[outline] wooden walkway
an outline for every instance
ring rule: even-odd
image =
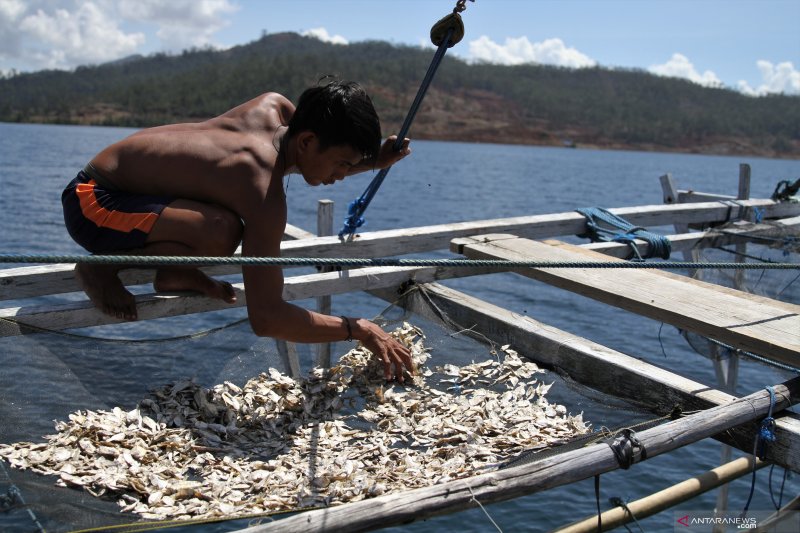
[[[800,306],[777,301],[695,280],[669,272],[639,269],[542,269],[516,270],[526,276],[713,339],[756,354],[797,367],[800,367]],[[454,240],[453,250],[472,258],[484,258],[514,260],[564,261],[615,261],[607,256],[558,241],[540,242],[508,235],[494,235]]]

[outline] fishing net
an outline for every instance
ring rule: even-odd
[[[255,337],[244,319],[199,333],[158,340],[97,338],[109,328],[93,328],[90,336],[22,328],[24,334],[0,338],[7,371],[0,374],[0,490],[4,495],[0,524],[3,529],[63,531],[133,523],[162,525],[173,520],[210,522],[240,518],[242,528],[255,516],[334,505],[474,475],[533,457],[531,453],[556,446],[591,433],[589,421],[608,427],[653,418],[621,401],[588,391],[534,364],[535,354],[518,354],[514,347],[491,345],[476,328],[464,328],[445,319],[424,318],[395,304],[383,310],[375,320],[412,348],[419,371],[404,384],[384,382],[382,368],[363,348],[347,343],[334,343],[332,369],[317,368],[314,346],[298,345],[299,374],[292,377],[292,364],[274,340]],[[340,311],[351,312],[343,296]]]
[[[690,259],[703,262],[792,263],[800,263],[800,227],[774,222],[762,222],[758,224],[739,222],[725,225],[714,229],[716,233],[737,238],[736,242],[725,245],[696,247],[690,252]],[[693,277],[702,281],[792,304],[800,304],[800,274],[795,270],[766,269],[762,270],[702,269],[694,272]],[[695,333],[681,331],[682,335],[697,353],[714,360],[728,359],[734,354],[752,355],[739,351]]]

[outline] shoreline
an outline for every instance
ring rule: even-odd
[[[594,137],[584,140],[578,135],[574,136],[564,135],[539,129],[522,132],[514,131],[515,135],[502,134],[491,136],[486,132],[476,132],[464,131],[450,135],[429,131],[423,126],[416,132],[412,132],[412,140],[472,143],[481,144],[500,144],[526,146],[537,146],[568,149],[613,150],[641,152],[753,157],[784,160],[800,160],[800,147],[794,152],[778,152],[753,145],[740,138],[718,138],[703,144],[697,144],[693,146],[668,146],[649,143],[626,143]],[[77,126],[141,129],[161,125],[160,123],[141,125],[112,124],[107,117],[105,120],[35,121],[0,121],[1,124]],[[196,122],[201,119],[193,118],[179,118],[173,122]],[[390,122],[384,134],[395,129]]]

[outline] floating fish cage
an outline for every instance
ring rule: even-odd
[[[176,522],[204,524],[222,520],[268,518],[247,531],[363,531],[404,524],[552,489],[622,469],[711,437],[748,455],[656,494],[564,526],[563,531],[604,531],[661,511],[769,464],[800,472],[800,420],[788,409],[799,400],[800,377],[740,396],[732,394],[740,357],[751,357],[795,374],[800,366],[800,306],[785,293],[771,297],[753,293],[767,271],[757,268],[712,271],[703,267],[708,251],[732,252],[731,263],[797,262],[800,203],[796,198],[749,199],[749,167],[742,164],[736,197],[680,190],[669,174],[661,178],[665,204],[609,209],[635,228],[675,228],[667,238],[673,254],[683,254],[686,269],[621,268],[632,254],[646,258],[654,244],[635,237],[579,245],[566,237],[586,234],[587,216],[573,212],[367,232],[346,243],[288,226],[281,255],[300,258],[383,258],[448,251],[460,258],[542,263],[538,266],[499,267],[497,263],[450,266],[389,266],[285,272],[285,300],[317,299],[320,311],[330,313],[330,296],[365,292],[390,304],[377,320],[410,348],[418,371],[403,384],[384,382],[381,367],[362,346],[320,345],[313,354],[291,343],[253,337],[245,320],[174,339],[107,339],[103,332],[122,323],[99,312],[83,296],[56,297],[80,291],[69,264],[0,269],[0,342],[7,367],[26,368],[27,379],[1,378],[0,483],[5,522],[40,529],[149,530]],[[693,347],[708,357],[720,380],[718,389],[447,286],[442,281],[477,276],[476,282],[500,272],[513,272],[522,285],[527,277],[679,329]],[[143,290],[136,293],[140,329],[156,331],[167,317],[197,317],[229,309],[230,304],[190,294],[153,294]],[[639,409],[635,423],[593,419],[550,386],[555,382]],[[142,286],[152,281],[152,270],[132,269],[121,273],[126,286]],[[330,234],[332,204],[320,204],[321,234]],[[767,521],[797,520],[795,501]],[[211,275],[237,276],[239,265],[204,268]],[[236,305],[244,306],[244,287],[238,277]],[[766,259],[754,246],[776,251],[776,259]]]

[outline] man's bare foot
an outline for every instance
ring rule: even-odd
[[[126,289],[118,276],[119,267],[112,265],[96,265],[80,263],[75,266],[75,276],[80,285],[89,298],[98,309],[109,315],[120,319],[131,320],[137,320],[137,310],[134,296]]]
[[[209,297],[219,299],[229,303],[235,303],[237,298],[234,289],[230,283],[212,278],[196,268],[160,268],[157,272],[153,288],[158,292],[192,291],[199,292]]]

